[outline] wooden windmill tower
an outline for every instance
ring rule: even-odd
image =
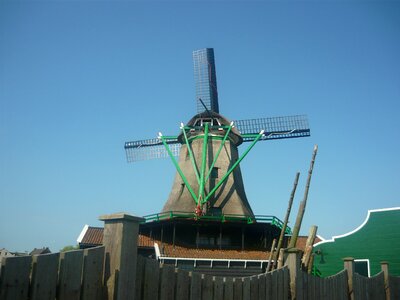
[[[307,118],[303,115],[231,121],[219,113],[219,108],[214,55],[213,49],[207,48],[193,52],[197,113],[185,124],[181,124],[179,136],[165,136],[160,133],[158,138],[126,142],[125,147],[128,162],[156,158],[170,157],[177,171],[169,197],[160,213],[145,217],[147,222],[141,226],[141,233],[163,245],[174,245],[166,256],[172,258],[171,254],[178,246],[197,249],[204,247],[211,249],[215,248],[220,250],[256,248],[265,249],[270,246],[273,238],[279,235],[281,221],[273,216],[255,217],[246,196],[240,168],[240,163],[255,145],[259,141],[303,137],[310,136]],[[241,144],[249,146],[240,154],[238,148]],[[196,260],[193,253],[188,256]],[[227,257],[226,251],[223,257]]]

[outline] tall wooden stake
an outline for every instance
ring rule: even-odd
[[[276,239],[273,239],[273,244],[272,242],[271,250],[268,262],[265,273],[269,272],[269,271],[271,267],[272,260],[273,254],[275,249]],[[275,266],[276,264],[276,259],[274,262]]]
[[[319,228],[315,225],[314,225],[312,226],[311,226],[308,238],[306,242],[304,253],[302,259],[302,264],[304,269],[307,270],[310,263],[311,256],[313,248],[313,244],[316,236],[317,228]]]
[[[277,261],[279,254],[283,241],[287,226],[290,214],[293,201],[296,190],[297,187],[300,174],[298,171],[296,174],[294,183],[293,188],[291,193],[287,210],[283,225],[281,231],[276,251],[274,255],[274,263],[275,261],[274,267],[277,268]]]
[[[289,248],[294,248],[296,245],[297,240],[305,210],[307,201],[310,184],[316,155],[317,154],[318,146],[316,145],[315,144],[309,170],[308,175],[307,181],[305,189],[303,201],[301,201],[295,225],[293,231],[292,237],[290,241]]]

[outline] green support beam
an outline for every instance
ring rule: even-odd
[[[202,198],[201,200],[203,204],[207,202],[209,199],[216,191],[225,181],[228,177],[239,164],[254,146],[258,141],[264,134],[264,130],[263,130],[257,135],[256,135],[254,140],[248,148],[242,155],[233,165],[228,171],[215,186],[210,192],[204,200]]]
[[[188,140],[186,132],[186,128],[184,126],[182,122],[181,125],[181,129],[185,139],[185,143],[186,143],[190,158],[190,159],[192,163],[193,167],[198,183],[199,185],[200,183],[200,178],[196,163],[194,157],[190,144]]]
[[[219,148],[209,169],[209,171],[206,177],[205,181],[207,181],[208,180],[210,175],[211,175],[212,170],[217,160],[222,149],[225,144],[226,141],[233,126],[233,122],[231,122],[230,126],[228,128]]]
[[[198,198],[199,203],[201,209],[201,204],[205,202],[201,200],[205,198],[205,193],[204,189],[205,185],[205,173],[207,157],[208,136],[209,128],[209,124],[205,123],[204,129],[203,146],[202,161],[200,177],[199,193]]]
[[[186,187],[190,193],[193,199],[197,206],[199,204],[199,200],[191,187],[188,182],[177,162],[168,145],[166,142],[166,139],[168,138],[164,138],[160,132],[159,138],[163,143],[171,159],[182,179]]]

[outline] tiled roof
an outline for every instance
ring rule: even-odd
[[[175,245],[175,248],[172,244],[163,243],[160,250],[163,256],[179,258],[189,258],[212,259],[230,259],[253,260],[269,260],[269,251],[255,250],[243,250],[221,249],[193,248],[184,247]]]
[[[103,241],[103,236],[104,228],[100,227],[85,226],[79,238],[78,237],[78,242],[79,244],[88,245],[101,245]],[[154,245],[154,241],[152,241],[149,237],[142,235],[139,234],[138,245],[138,246],[147,247],[153,247]]]
[[[139,234],[138,241],[138,247],[153,247],[155,242],[159,245],[162,256],[181,258],[194,258],[217,259],[229,259],[264,260],[268,260],[270,254],[269,250],[248,250],[240,251],[242,250],[222,249],[192,248],[169,244],[170,243],[161,243],[161,241],[152,239],[147,236]],[[103,233],[104,229],[100,227],[85,226],[85,227],[81,234],[79,243],[85,245],[102,245]],[[307,236],[299,236],[296,245],[298,249],[304,250],[307,238]],[[318,242],[321,240],[316,236],[314,243]]]
[[[35,255],[46,254],[51,253],[50,249],[48,247],[44,247],[42,248],[35,248],[28,254],[31,255]]]
[[[308,238],[308,236],[298,236],[298,238],[296,242],[296,248],[301,250],[304,251],[306,247],[306,243]],[[321,241],[321,240],[317,235],[314,240],[313,244],[315,244]]]
[[[86,225],[83,230],[79,238],[78,237],[78,242],[79,244],[90,245],[101,245],[103,240],[103,233],[104,229],[100,227],[94,227],[88,226]]]

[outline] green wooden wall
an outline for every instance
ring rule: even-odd
[[[369,259],[370,265],[370,275],[372,276],[380,272],[380,261],[387,261],[389,264],[389,271],[391,275],[400,276],[400,207],[391,209],[373,210],[369,211],[369,216],[366,221],[358,228],[351,233],[333,238],[333,240],[322,242],[316,245],[314,249],[314,267],[321,272],[321,276],[325,277],[336,274],[343,269],[343,258],[348,257],[352,257],[355,259]]]

